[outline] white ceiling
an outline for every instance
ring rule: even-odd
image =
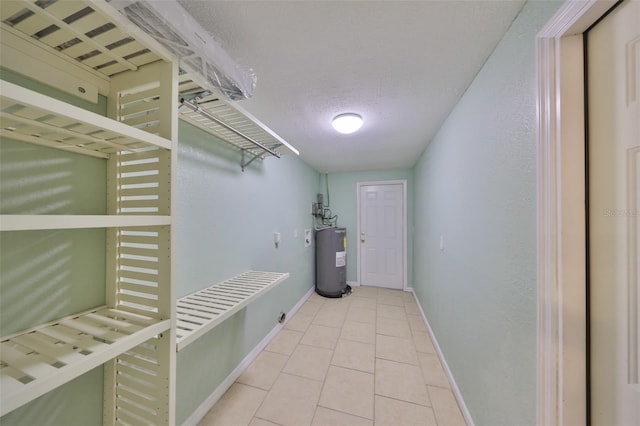
[[[205,1],[179,0],[183,7],[207,30],[238,63],[253,70],[257,76],[257,85],[252,99],[240,101],[240,106],[254,115],[300,151],[301,158],[320,172],[352,171],[411,167],[444,121],[523,6],[524,0],[426,1],[321,1],[299,0],[277,1]],[[360,132],[350,135],[340,135],[332,129],[330,121],[336,114],[354,111],[364,117],[365,122]]]

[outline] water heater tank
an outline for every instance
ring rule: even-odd
[[[327,297],[340,297],[350,293],[350,288],[346,283],[346,228],[326,228],[317,231],[315,240],[316,244],[316,292],[321,295]]]

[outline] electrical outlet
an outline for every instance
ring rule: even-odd
[[[309,247],[311,244],[311,237],[312,239],[311,229],[305,229],[304,232],[304,239],[305,247]]]

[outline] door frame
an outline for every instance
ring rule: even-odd
[[[402,282],[403,290],[407,292],[408,286],[407,280],[408,280],[407,258],[408,254],[407,239],[407,180],[389,180],[385,181],[375,181],[357,182],[356,189],[357,210],[356,225],[357,257],[357,284],[361,286],[361,256],[359,236],[361,223],[360,222],[361,209],[360,200],[360,191],[362,186],[383,185],[402,185],[402,206],[403,210],[402,221],[402,255],[403,273]]]
[[[617,2],[600,0],[577,1],[567,0],[536,36],[537,95],[538,125],[537,134],[537,290],[537,424],[552,425],[587,424],[588,396],[587,370],[588,366],[587,285],[586,177],[584,73],[583,33],[603,16]]]

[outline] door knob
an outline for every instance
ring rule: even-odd
[[[362,243],[366,242],[365,241],[365,234],[366,236],[365,232],[361,232],[361,238],[360,236],[361,242]]]

